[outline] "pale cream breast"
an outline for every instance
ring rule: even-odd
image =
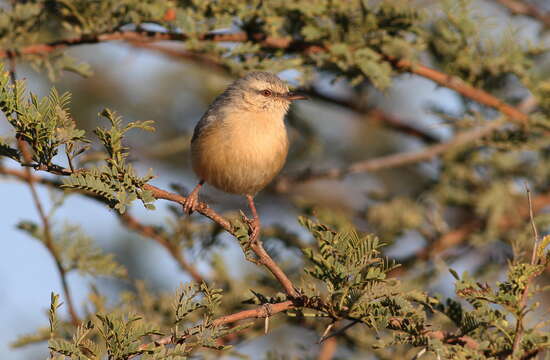
[[[283,119],[285,113],[267,113],[241,112],[226,114],[224,120],[205,129],[192,144],[192,161],[194,170],[200,178],[204,179],[208,183],[224,191],[237,194],[254,195],[267,185],[281,170],[285,162],[288,151],[288,141],[287,134]]]

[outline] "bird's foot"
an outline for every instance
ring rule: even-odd
[[[194,194],[190,194],[186,199],[185,203],[183,206],[183,210],[185,214],[191,215],[196,209],[199,202],[198,198],[198,194],[192,195]]]
[[[249,238],[251,243],[255,243],[259,240],[260,230],[260,223],[259,218],[255,218],[249,219],[247,217],[246,222],[248,225],[250,230],[249,233]]]
[[[191,215],[197,208],[199,204],[199,200],[198,195],[200,189],[203,183],[203,181],[201,181],[193,190],[187,197],[183,206],[183,210],[185,214]]]

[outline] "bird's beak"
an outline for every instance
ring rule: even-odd
[[[306,100],[309,98],[306,96],[298,93],[292,92],[287,92],[284,96],[284,98],[291,101],[296,100]]]

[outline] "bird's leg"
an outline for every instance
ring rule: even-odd
[[[183,207],[184,213],[185,213],[189,215],[195,210],[199,202],[198,195],[199,192],[201,188],[205,181],[201,179],[190,194],[187,197],[185,203]]]
[[[260,229],[260,221],[255,205],[254,201],[253,196],[249,195],[246,195],[247,200],[249,206],[252,213],[252,219],[247,221],[251,229],[250,240],[251,242],[255,242],[259,239]]]

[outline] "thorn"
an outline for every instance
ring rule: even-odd
[[[267,335],[269,330],[269,320],[270,318],[271,317],[267,316],[264,321],[264,329],[265,335]]]
[[[531,224],[533,232],[534,240],[533,250],[531,255],[531,264],[534,265],[537,263],[537,253],[539,242],[539,236],[537,228],[535,222],[534,218],[532,200],[531,195],[531,191],[526,181],[525,183],[525,187],[527,195],[528,200],[529,214]]]
[[[418,359],[425,353],[426,353],[427,349],[426,348],[422,348],[413,358],[413,360],[417,360]]]
[[[336,323],[332,322],[326,328],[322,335],[318,341],[318,344],[322,343],[325,339],[327,335],[334,326],[335,324]]]

